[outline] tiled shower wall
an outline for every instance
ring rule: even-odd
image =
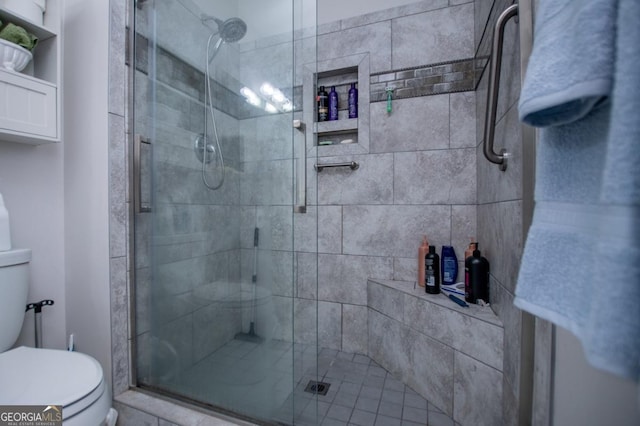
[[[111,388],[114,397],[128,389],[130,380],[129,349],[130,337],[129,333],[128,258],[130,248],[128,242],[130,225],[129,220],[128,162],[127,143],[127,134],[130,130],[127,125],[128,72],[125,65],[126,55],[126,25],[128,17],[128,6],[126,0],[109,0],[109,103],[108,107],[109,139],[108,161],[109,165],[109,258],[111,321],[111,361],[112,367]]]
[[[147,377],[144,382],[149,384],[157,374],[147,370],[152,364],[165,373],[187,368],[210,354],[233,337],[241,328],[241,312],[236,304],[221,301],[239,297],[240,257],[239,203],[240,199],[240,152],[238,136],[238,120],[225,110],[216,109],[216,123],[225,159],[227,173],[223,187],[217,191],[206,189],[202,179],[202,165],[196,158],[193,147],[194,139],[204,131],[204,75],[190,64],[202,62],[208,30],[200,24],[199,13],[189,10],[180,2],[163,2],[156,5],[155,24],[146,7],[137,12],[135,76],[136,99],[134,131],[151,139],[152,152],[143,151],[142,162],[151,161],[153,212],[136,214],[136,330],[138,342],[138,377]],[[192,27],[200,43],[189,45],[191,49],[176,49],[171,34],[178,34],[185,27]],[[224,65],[215,69],[222,76],[232,72],[237,63],[234,48],[226,48],[224,52]],[[213,171],[217,169],[209,165],[207,175],[209,183],[216,184],[220,176]],[[208,137],[211,144],[213,136],[210,117],[208,117]],[[221,87],[216,85],[214,95],[220,97]],[[228,327],[207,327],[217,323],[224,323]],[[154,25],[163,30],[153,32]]]
[[[501,172],[497,166],[488,162],[484,157],[482,147],[488,83],[488,67],[484,70],[477,91],[477,140],[478,228],[480,248],[491,263],[491,302],[493,308],[504,324],[503,417],[506,425],[526,424],[527,419],[520,419],[520,396],[522,392],[521,376],[523,343],[522,338],[523,313],[513,306],[514,293],[523,245],[523,184],[522,129],[518,119],[517,105],[520,89],[520,51],[518,27],[513,19],[506,26],[496,126],[495,149],[506,148],[511,155],[506,172]],[[485,60],[490,54],[491,35],[498,15],[511,4],[512,0],[476,0],[475,21],[476,57]]]
[[[317,325],[319,346],[364,354],[368,351],[367,320],[367,277],[415,281],[417,264],[416,257],[422,234],[426,234],[434,246],[453,244],[461,259],[470,237],[476,236],[476,165],[475,92],[470,91],[401,98],[393,101],[393,113],[387,113],[385,102],[372,102],[370,109],[369,145],[368,150],[360,154],[335,155],[337,147],[330,147],[332,155],[328,156],[321,147],[316,158],[309,159],[307,169],[310,206],[307,214],[290,215],[290,208],[283,210],[278,217],[286,230],[293,219],[293,256],[288,256],[286,248],[282,252],[282,262],[295,262],[296,284],[293,292],[277,296],[294,299],[295,341],[314,340]],[[465,60],[473,57],[474,2],[452,2],[436,0],[423,2],[323,25],[318,30],[318,61],[328,61],[353,55],[368,54],[373,84],[380,82],[379,77],[410,68],[426,68],[430,65]],[[312,168],[315,162],[332,162],[357,161],[360,165],[359,170],[329,169],[319,174]],[[275,61],[274,46],[256,46],[255,52],[245,45],[243,54],[249,52],[262,60]],[[302,62],[316,60],[299,51],[297,56]],[[241,242],[245,253],[251,249],[250,238]],[[314,308],[318,302],[318,322]],[[288,316],[282,323],[291,323]]]

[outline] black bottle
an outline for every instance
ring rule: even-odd
[[[490,266],[488,261],[486,258],[482,257],[480,251],[476,249],[473,252],[473,256],[469,257],[465,260],[465,300],[470,303],[477,303],[477,299],[481,299],[486,302],[489,302],[489,282]]]
[[[440,293],[440,260],[438,255],[435,250],[435,246],[429,246],[429,251],[425,258],[425,289],[426,293],[435,294]]]
[[[329,103],[328,94],[326,91],[324,86],[320,86],[318,92],[317,99],[318,121],[319,122],[327,121],[329,117]]]

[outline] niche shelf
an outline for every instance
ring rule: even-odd
[[[352,132],[357,132],[358,128],[358,118],[350,119],[341,119],[334,121],[316,122],[314,130],[317,134],[324,134]]]
[[[304,107],[305,121],[314,125],[307,128],[307,149],[313,156],[330,156],[368,153],[369,149],[369,81],[370,75],[369,54],[357,54],[325,61],[318,62],[316,70],[305,70],[304,95],[305,103]],[[317,111],[316,94],[320,86],[325,86],[327,93],[331,86],[335,86],[339,97],[339,119],[334,121],[317,122]],[[358,118],[348,119],[348,93],[351,83],[357,83],[358,93]],[[322,142],[332,142],[326,145]]]
[[[33,59],[22,72],[0,71],[0,141],[16,142],[36,145],[61,141],[61,55],[61,38],[59,34],[61,26],[60,2],[51,2],[47,2],[47,10],[44,16],[44,25],[37,24],[3,7],[0,7],[0,20],[4,23],[11,22],[24,28],[38,37],[38,44],[33,52]]]

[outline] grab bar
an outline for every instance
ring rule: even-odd
[[[488,88],[487,104],[485,120],[483,152],[487,160],[492,163],[500,165],[500,171],[506,171],[507,167],[507,151],[503,148],[498,155],[494,151],[495,126],[496,120],[501,68],[504,31],[507,21],[518,14],[518,5],[514,4],[506,9],[499,17],[494,30],[492,51],[490,63],[490,70]]]
[[[307,210],[306,189],[306,128],[305,124],[301,120],[293,120],[293,127],[299,131],[304,135],[300,158],[296,164],[296,180],[295,178],[296,186],[296,203],[294,206],[294,213],[306,213]]]
[[[347,167],[348,167],[352,170],[357,170],[359,167],[359,163],[358,163],[354,161],[350,161],[352,162],[335,163],[317,164],[316,163],[314,167],[317,172],[321,172],[324,168]]]

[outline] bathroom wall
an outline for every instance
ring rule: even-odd
[[[110,349],[109,260],[108,151],[108,81],[107,74],[108,22],[109,10],[103,1],[67,1],[62,10],[64,39],[63,124],[62,143],[38,146],[0,142],[0,187],[10,212],[13,246],[32,248],[31,277],[29,300],[53,299],[56,304],[43,310],[44,347],[65,349],[67,334],[75,333],[77,350],[90,354],[99,360],[108,378],[111,370]],[[33,346],[33,315],[29,312],[17,345]],[[92,44],[86,44],[86,32],[92,33]]]
[[[110,377],[111,365],[109,282],[109,243],[110,213],[107,196],[109,188],[108,172],[117,162],[110,163],[107,150],[109,145],[108,106],[120,99],[124,110],[124,93],[109,92],[107,49],[109,32],[107,3],[100,1],[70,1],[61,6],[64,47],[64,80],[61,88],[64,93],[62,143],[37,146],[31,146],[0,141],[0,189],[11,215],[11,227],[13,246],[32,248],[31,275],[29,301],[53,299],[56,304],[43,310],[44,347],[48,348],[65,349],[68,333],[75,333],[77,350],[90,354],[100,361],[106,376]],[[17,345],[33,346],[33,315],[28,313]],[[86,42],[86,33],[91,33],[91,43]],[[119,241],[127,237],[125,231]],[[124,42],[119,44],[124,52]],[[124,59],[121,64],[124,71]]]
[[[426,234],[432,246],[453,245],[461,260],[469,238],[476,234],[475,133],[475,95],[472,90],[454,93],[446,83],[454,78],[443,76],[438,87],[428,96],[421,96],[418,89],[428,84],[428,77],[421,77],[419,69],[432,64],[443,64],[472,57],[473,3],[449,6],[446,2],[419,2],[412,5],[341,21],[339,31],[334,24],[322,27],[318,40],[320,61],[368,51],[372,76],[370,80],[372,94],[388,84],[396,87],[392,113],[387,113],[385,103],[374,97],[370,106],[369,151],[359,155],[327,155],[319,148],[317,162],[356,160],[361,168],[353,172],[347,169],[329,170],[317,175],[311,168],[308,172],[316,181],[319,218],[318,238],[329,243],[319,246],[318,265],[318,295],[311,294],[299,281],[298,296],[302,298],[317,296],[320,301],[321,317],[325,323],[322,345],[353,352],[365,352],[368,344],[362,332],[364,316],[360,314],[366,301],[366,281],[368,277],[409,281],[415,281],[417,272],[417,249],[422,235]],[[313,224],[299,223],[302,241],[313,237]],[[314,262],[303,250],[298,262]]]
[[[62,143],[36,146],[0,141],[0,190],[10,217],[10,229],[13,248],[32,248],[32,259],[30,265],[30,279],[28,300],[34,302],[46,299],[53,299],[56,305],[43,309],[43,345],[49,348],[65,348],[65,280],[64,207],[64,186],[63,181],[64,165],[64,151]],[[31,311],[26,313],[22,331],[15,346],[34,346],[34,315]]]
[[[363,15],[375,12],[382,12],[392,8],[416,3],[415,0],[352,0],[348,2],[343,2],[335,0],[320,0],[318,6],[318,24],[320,25],[344,19]],[[458,2],[451,2],[452,5],[458,3],[463,3],[463,0]]]
[[[64,202],[64,145],[59,143],[36,146],[5,141],[0,136],[0,190],[10,217],[10,230],[13,248],[30,248],[33,254],[29,265],[30,273],[27,301],[36,302],[45,299],[53,299],[56,305],[44,308],[42,318],[44,347],[53,348],[65,348],[65,287]],[[22,329],[15,346],[34,346],[34,312],[32,310],[24,314],[24,321]],[[44,23],[56,32],[60,32],[62,22],[56,21],[62,6],[55,2],[50,8]],[[10,106],[13,100],[9,98],[2,100]]]
[[[223,20],[233,16],[237,16],[238,10],[237,2],[229,0],[208,1],[199,8],[198,2],[190,0],[177,0],[175,1],[158,3],[155,8],[157,13],[152,17],[146,18],[146,11],[152,7],[148,4],[141,9],[135,9],[139,12],[136,16],[145,18],[136,20],[136,31],[148,38],[152,38],[166,50],[188,64],[204,72],[204,61],[208,38],[211,33],[217,30],[218,26],[215,22],[202,23],[202,15],[210,15]],[[226,73],[231,70],[231,64],[235,63],[234,45],[225,45],[220,51],[217,57],[216,66],[212,68],[217,80],[221,79],[215,72],[221,67]],[[190,31],[185,31],[186,27]]]
[[[308,213],[291,215],[290,208],[283,209],[271,218],[282,223],[281,229],[289,229],[293,219],[293,259],[286,254],[292,245],[282,245],[283,262],[295,262],[296,284],[293,294],[277,294],[282,298],[294,298],[295,336],[300,341],[315,339],[315,304],[318,300],[319,346],[353,352],[368,353],[366,287],[368,277],[415,281],[417,265],[416,257],[421,235],[427,234],[432,245],[453,244],[461,258],[468,241],[476,235],[476,174],[475,97],[472,80],[464,91],[462,83],[465,73],[453,69],[473,57],[473,2],[450,6],[448,1],[423,1],[409,5],[322,25],[318,35],[318,60],[322,62],[363,54],[368,57],[373,101],[370,106],[370,126],[363,129],[369,136],[369,146],[320,148],[316,159],[311,149],[307,169]],[[254,48],[243,43],[242,54],[264,63],[266,68],[279,60],[278,53],[287,54],[281,40],[274,38],[271,44],[264,42]],[[359,170],[335,169],[317,173],[313,167],[314,162],[359,161]],[[398,88],[392,114],[386,113],[386,103],[376,96],[384,85],[392,83]],[[302,48],[298,52],[298,64],[312,63],[316,59]],[[299,66],[295,84],[301,84],[306,70]],[[243,252],[250,252],[252,240],[242,239]],[[301,40],[300,46],[315,46],[315,38]],[[240,228],[250,227],[254,219],[249,215]],[[305,110],[313,108],[313,102],[303,101]],[[419,77],[428,73],[434,75],[432,81]],[[280,128],[289,136],[288,125]],[[260,120],[279,120],[273,117]]]
[[[271,170],[265,184],[247,176],[249,185],[242,185],[242,230],[251,230],[256,222],[269,224],[273,246],[269,262],[259,265],[259,273],[270,266],[274,285],[271,289],[277,314],[276,338],[301,343],[316,344],[320,347],[371,355],[377,354],[375,346],[389,319],[383,315],[370,315],[367,278],[399,281],[410,290],[417,276],[417,248],[424,233],[433,245],[453,244],[459,255],[462,280],[462,257],[469,240],[476,236],[476,137],[473,53],[473,2],[450,6],[448,2],[424,1],[319,26],[317,59],[323,71],[342,68],[347,62],[368,68],[365,81],[359,81],[360,93],[370,90],[370,109],[361,107],[359,144],[323,147],[309,146],[307,168],[308,212],[292,214],[290,203],[293,194],[279,201],[268,198],[271,193],[285,194],[291,182],[291,148],[278,142],[291,140],[290,115],[259,116],[240,120],[240,132],[244,150],[244,170]],[[240,58],[242,81],[255,90],[265,80],[285,87],[290,76],[287,66],[291,40],[275,36],[258,42],[242,42]],[[462,383],[466,364],[454,372],[453,351],[443,349],[451,363],[438,362],[438,372],[423,380],[436,382],[443,376],[453,389],[454,376],[470,395],[484,394],[492,409],[481,420],[501,414],[502,356],[498,367],[473,363],[486,374],[471,386]],[[296,86],[313,82],[316,38],[296,39]],[[453,390],[434,399],[441,409],[465,424],[478,415],[459,401],[454,412]],[[304,114],[296,113],[312,128],[314,98],[300,98],[296,90],[296,107],[303,109]],[[360,165],[358,170],[328,169],[318,174],[312,165],[356,160]],[[241,239],[243,271],[251,271],[252,237],[247,231]],[[393,112],[387,113],[384,92],[385,86],[395,86]],[[339,84],[355,76],[334,77]],[[295,288],[289,287],[293,265]],[[442,352],[426,351],[436,359]],[[243,274],[243,281],[250,282],[250,274]],[[298,132],[294,132],[295,143],[300,143]],[[406,357],[404,365],[393,370],[408,368]],[[494,390],[489,393],[482,391],[486,386]],[[392,357],[402,363],[402,356]]]
[[[65,48],[64,77],[64,118],[62,143],[35,147],[4,142],[0,143],[0,191],[4,195],[12,217],[11,227],[14,246],[33,249],[29,301],[37,301],[47,298],[55,300],[55,306],[43,310],[44,347],[61,349],[66,347],[66,337],[69,332],[76,334],[78,349],[96,356],[101,362],[106,372],[110,372],[109,349],[109,312],[108,293],[103,290],[108,287],[108,242],[106,235],[108,223],[107,189],[106,126],[107,85],[106,74],[102,70],[106,62],[107,37],[108,31],[105,18],[109,12],[95,2],[87,2],[80,7],[74,2],[68,2],[62,10]],[[91,27],[94,43],[71,46],[73,42],[85,39],[71,36],[84,22],[101,23]],[[30,311],[27,316],[18,345],[33,345],[33,315]],[[86,59],[95,54],[95,61]],[[104,18],[96,20],[96,13]]]
[[[496,125],[495,151],[506,148],[510,155],[507,171],[503,172],[484,158],[482,146],[487,97],[488,67],[484,69],[477,90],[477,166],[478,200],[477,220],[479,247],[484,255],[491,263],[491,280],[490,287],[492,307],[503,322],[505,331],[504,347],[503,417],[506,425],[527,424],[529,417],[522,418],[521,403],[529,403],[520,399],[529,384],[521,382],[521,369],[527,367],[523,362],[523,313],[513,306],[514,293],[523,245],[523,185],[522,131],[518,119],[517,104],[520,88],[520,51],[518,27],[512,19],[506,26]],[[493,30],[498,15],[511,4],[511,0],[477,0],[475,12],[475,41],[476,57],[485,64],[490,53],[490,47]]]
[[[76,349],[89,354],[99,360],[107,377],[111,376],[111,346],[109,280],[110,232],[109,185],[109,61],[106,53],[109,48],[109,4],[98,0],[86,1],[69,1],[65,2],[64,27],[64,138],[65,232],[64,237],[65,249],[66,319],[67,333],[74,333],[76,340]],[[92,43],[86,43],[86,33],[92,33]]]
[[[294,29],[309,29],[316,26],[339,21],[343,19],[356,17],[374,12],[386,13],[387,9],[416,3],[416,0],[351,0],[347,2],[342,2],[334,0],[323,0],[316,2],[297,0],[293,4],[296,11],[293,21]],[[252,0],[237,0],[238,14],[248,23],[248,31],[244,41],[253,41],[275,35],[282,34],[286,28],[291,28],[291,19],[283,23],[282,18],[289,15],[292,3],[275,0],[256,2]],[[202,0],[196,1],[203,9],[222,18],[232,16],[232,14],[225,15],[220,7],[207,5]],[[429,4],[434,1],[428,0]]]
[[[552,398],[553,410],[550,414],[551,422],[538,424],[559,425],[577,424],[587,426],[593,426],[607,424],[614,424],[618,426],[630,426],[640,424],[640,406],[638,402],[638,383],[631,380],[621,378],[600,370],[596,369],[587,362],[580,341],[569,332],[557,326],[555,337],[555,350],[554,388]]]

